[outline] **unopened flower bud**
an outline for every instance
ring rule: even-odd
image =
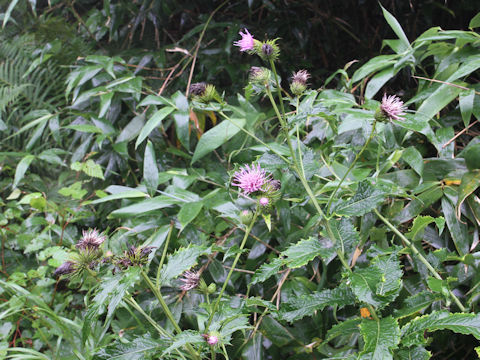
[[[268,198],[266,197],[261,197],[259,200],[260,205],[264,207],[269,205],[269,201],[270,202]]]
[[[216,285],[215,283],[211,283],[211,285],[210,283],[207,289],[209,295],[210,293],[210,295],[215,293],[216,289]]]
[[[260,85],[264,85],[268,83],[270,79],[270,70],[266,69],[267,68],[253,66],[252,68],[251,66],[249,77],[249,81],[253,84]]]
[[[205,92],[207,84],[204,82],[200,82],[191,84],[189,90],[190,94],[194,96],[202,96]]]
[[[249,225],[251,222],[253,218],[253,212],[248,210],[242,210],[240,214],[240,221],[245,225]]]
[[[213,346],[217,344],[219,340],[219,336],[217,332],[213,332],[209,334],[202,334],[202,338],[203,336],[204,338],[209,345]]]
[[[266,56],[268,57],[272,55],[273,53],[273,49],[272,45],[266,43],[262,45],[262,53]]]
[[[255,42],[254,45],[255,52],[265,61],[271,61],[269,60],[276,61],[278,58],[280,53],[280,49],[276,43],[277,39],[273,39],[275,40],[268,40],[262,43],[260,42]]]

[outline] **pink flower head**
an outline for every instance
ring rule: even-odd
[[[296,82],[302,84],[302,85],[306,85],[307,81],[310,77],[310,74],[305,70],[300,70],[295,73],[293,73],[292,80],[292,82]]]
[[[214,335],[209,335],[206,340],[208,344],[212,346],[217,344],[218,342],[218,337]]]
[[[254,192],[259,191],[263,191],[262,188],[265,183],[269,181],[269,175],[258,165],[252,164],[251,166],[247,165],[235,173],[233,178],[235,182],[232,182],[232,185],[237,186],[247,195]]]
[[[269,204],[269,199],[266,197],[261,197],[259,200],[260,205],[265,207],[266,206]]]
[[[400,120],[404,119],[400,116],[405,114],[406,107],[405,107],[403,102],[398,97],[394,95],[388,96],[384,94],[380,108],[382,113],[391,120]]]
[[[239,33],[242,37],[242,39],[238,41],[234,42],[234,45],[240,47],[240,51],[244,52],[246,51],[250,51],[254,49],[254,40],[253,36],[249,33],[247,29],[245,29],[244,28],[245,32],[244,34],[241,30]]]

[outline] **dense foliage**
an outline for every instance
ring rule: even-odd
[[[349,63],[327,77],[321,89],[307,71],[294,67],[299,52],[272,30],[268,37],[232,22],[212,20],[231,11],[226,2],[218,5],[196,26],[170,34],[168,24],[176,16],[190,24],[191,9],[175,7],[175,1],[107,1],[87,11],[89,2],[53,1],[47,5],[18,0],[3,5],[0,51],[0,225],[1,247],[0,305],[0,355],[7,359],[414,359],[478,358],[480,334],[479,298],[480,146],[478,138],[480,45],[480,12],[468,23],[470,30],[444,30],[433,25],[410,42],[398,20],[385,7],[377,6],[395,39],[383,40],[382,53],[358,64]],[[282,8],[266,2],[273,14]],[[315,44],[306,39],[303,47]]]

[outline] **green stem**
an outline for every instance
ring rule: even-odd
[[[141,307],[132,297],[129,298],[125,298],[126,302],[128,303],[136,309],[139,313],[143,315],[148,322],[158,331],[160,335],[166,336],[170,338],[174,337],[170,334],[153,320]]]
[[[276,70],[274,62],[271,58],[269,61],[270,62],[270,66],[274,75],[275,80],[276,84],[278,97],[279,99],[280,107],[282,112],[282,116],[285,117],[285,112],[284,108],[283,99],[281,92],[281,89],[278,76]]]
[[[436,279],[443,280],[439,274],[432,266],[428,261],[416,248],[413,243],[409,240],[392,224],[384,217],[379,213],[377,209],[374,209],[374,211],[379,218],[398,236],[399,236],[404,243],[412,249],[412,251],[422,263],[423,263]],[[462,304],[455,294],[450,290],[448,290],[450,296],[457,305],[462,312],[466,312],[466,308]]]
[[[159,302],[165,314],[171,323],[178,334],[180,334],[182,331],[174,317],[165,301],[161,292],[152,282],[146,273],[141,268],[141,274],[148,286],[152,291]],[[193,359],[201,359],[200,357],[190,344],[185,344],[186,348],[188,352],[189,352]]]
[[[171,235],[173,231],[174,222],[172,221],[170,225],[169,233],[168,233],[167,237],[162,254],[162,256],[159,264],[157,269],[156,284],[158,289],[160,289],[160,276],[162,267],[165,260],[171,236]]]
[[[258,206],[257,208],[251,222],[248,226],[240,246],[239,252],[237,254],[231,266],[230,270],[217,298],[214,304],[209,317],[206,328],[205,332],[208,333],[209,325],[210,327],[213,317],[221,299],[230,279],[242,253],[242,251],[245,246],[248,236],[252,229],[255,223],[258,216]]]
[[[347,171],[343,176],[334,190],[330,196],[327,204],[326,211],[327,215],[330,215],[330,208],[334,197],[337,192],[346,178],[357,162],[362,154],[365,150],[373,138],[373,137],[375,133],[376,123],[376,119],[374,119],[372,127],[372,130],[369,137],[358,154],[356,156],[354,160],[349,167]]]

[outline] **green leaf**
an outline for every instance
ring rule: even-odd
[[[85,124],[81,124],[79,125],[69,125],[64,127],[64,128],[82,132],[91,133],[102,133],[102,130],[96,126],[95,125]]]
[[[203,255],[207,255],[211,253],[211,249],[210,247],[194,245],[189,245],[188,247],[179,249],[169,256],[169,260],[167,264],[161,269],[160,276],[160,283],[164,286],[170,285],[170,281],[190,269],[197,264],[198,258]]]
[[[143,141],[155,128],[159,126],[162,121],[171,113],[176,109],[173,107],[167,106],[155,112],[152,116],[146,123],[141,130],[139,135],[136,141],[135,148],[137,148]]]
[[[173,342],[162,354],[162,359],[165,354],[169,354],[174,350],[184,346],[187,344],[204,344],[205,340],[202,336],[198,331],[189,330],[185,330],[178,334],[174,336]]]
[[[401,278],[403,274],[395,254],[390,256],[376,257],[367,268],[356,268],[354,272],[349,275],[350,285],[358,300],[374,306],[381,308],[387,305],[397,297],[402,286]]]
[[[442,296],[438,294],[433,293],[429,291],[423,291],[416,294],[405,299],[400,309],[395,309],[394,313],[394,317],[400,319],[414,314],[428,307],[435,301],[441,300]]]
[[[387,22],[395,33],[399,39],[402,43],[405,51],[406,50],[411,49],[410,43],[403,30],[400,24],[394,16],[390,13],[382,6],[380,5],[382,9],[383,14]]]
[[[461,183],[458,190],[458,200],[456,206],[456,217],[459,221],[461,217],[461,209],[462,205],[466,198],[474,192],[480,185],[480,170],[470,171],[466,173],[462,176]]]
[[[131,190],[120,192],[102,197],[102,198],[90,202],[90,204],[96,204],[114,200],[121,199],[134,198],[149,197],[149,195],[141,191],[135,189],[131,189]]]
[[[103,170],[102,169],[100,165],[95,163],[93,160],[90,159],[83,163],[77,162],[72,163],[70,167],[72,170],[77,171],[81,171],[91,177],[99,178],[103,180],[104,180]]]
[[[393,359],[393,349],[397,348],[400,341],[400,329],[397,322],[392,316],[377,320],[363,319],[360,325],[360,331],[364,339],[365,343],[361,359],[379,359],[386,360]],[[365,354],[369,354],[366,358]]]
[[[414,219],[413,224],[409,232],[405,234],[407,238],[411,239],[413,241],[419,240],[420,237],[423,236],[424,230],[429,224],[435,221],[434,217],[428,216],[419,216]]]
[[[475,95],[475,91],[473,89],[469,91],[461,93],[459,97],[459,104],[463,122],[466,128],[469,125],[471,117],[473,111]]]
[[[123,299],[123,298],[131,286],[132,287],[139,278],[140,272],[140,267],[131,267],[124,271],[103,279],[100,285],[100,289],[92,301],[85,315],[82,331],[82,337],[85,342],[91,331],[91,327],[94,323],[100,314],[104,312],[105,307],[108,309],[105,322],[106,326],[108,324],[116,309]]]
[[[426,331],[431,332],[439,330],[450,330],[457,333],[468,335],[472,335],[478,340],[480,340],[480,314],[466,313],[450,313],[446,311],[437,311],[427,315],[419,317],[409,322],[401,328],[402,338],[402,343],[404,346],[421,345],[427,343],[424,335]]]
[[[341,201],[337,203],[333,210],[337,215],[356,216],[361,216],[371,211],[376,208],[379,204],[383,202],[385,197],[385,193],[381,190],[373,186],[368,181],[364,181],[359,183],[357,191],[355,195],[349,200],[345,201]]]
[[[198,143],[193,156],[192,160],[192,164],[201,158],[225,143],[229,140],[241,130],[239,129],[244,127],[246,122],[245,119],[231,119],[231,121],[225,120],[216,126],[204,133],[201,137]]]
[[[160,339],[152,339],[150,334],[148,333],[142,336],[136,337],[130,342],[126,342],[124,339],[120,341],[116,341],[112,343],[95,355],[95,359],[102,360],[141,360],[148,359],[157,353],[161,348],[166,346],[166,340]]]
[[[408,221],[420,214],[423,211],[438,200],[443,196],[443,190],[441,186],[436,186],[424,192],[419,195],[414,199],[406,206],[402,210],[393,220],[394,222],[403,223]]]
[[[187,203],[183,205],[182,206],[177,216],[182,226],[182,228],[185,228],[191,221],[195,219],[200,212],[203,206],[203,202],[202,201],[198,201],[198,202]]]
[[[290,322],[296,321],[302,319],[303,317],[313,315],[314,312],[323,310],[327,306],[335,306],[342,307],[353,304],[355,302],[355,298],[352,292],[348,288],[338,287],[331,290],[329,289],[297,297],[293,297],[283,303],[280,312],[281,319]]]
[[[421,176],[423,175],[423,169],[424,167],[423,158],[420,152],[413,146],[412,146],[408,148],[403,152],[402,157],[412,169],[416,172]]]
[[[286,258],[284,261],[286,265],[290,268],[297,268],[305,265],[316,257],[318,256],[327,257],[332,252],[323,247],[320,241],[315,238],[311,237],[305,241],[305,239],[301,240],[297,243],[289,246],[286,250],[280,254]]]
[[[155,152],[153,144],[149,140],[145,149],[143,168],[143,177],[148,191],[151,196],[153,196],[157,190],[159,177],[158,167],[157,166]]]
[[[368,99],[372,99],[383,86],[386,82],[390,80],[395,74],[395,68],[392,66],[383,70],[374,76],[369,80],[365,90],[365,97]]]
[[[121,208],[114,211],[108,217],[126,217],[135,216],[149,212],[155,210],[160,209],[174,205],[179,203],[179,201],[163,195],[156,197],[139,202],[138,203]]]
[[[82,182],[78,181],[68,187],[64,187],[58,190],[58,193],[62,195],[67,197],[69,196],[73,198],[78,200],[83,199],[83,198],[88,192],[87,190],[83,189],[82,188]]]
[[[349,258],[353,253],[360,240],[357,232],[350,219],[346,218],[343,218],[339,220],[333,218],[329,220],[329,224],[335,238],[331,240],[335,242],[335,247],[339,250]]]
[[[3,15],[3,20],[2,29],[4,29],[6,24],[7,24],[9,19],[10,19],[11,13],[17,4],[18,2],[18,0],[11,0],[9,5],[6,11]]]
[[[141,130],[144,124],[145,116],[146,115],[142,114],[134,117],[122,131],[117,138],[115,142],[118,143],[126,141],[127,142],[133,139],[137,136]]]
[[[452,102],[458,95],[462,90],[456,87],[444,85],[442,85],[429,96],[421,105],[418,109],[416,118],[419,118],[419,121],[423,121],[428,120],[432,118],[446,106]]]
[[[469,23],[469,28],[472,29],[479,27],[480,27],[480,12],[473,17]]]
[[[32,161],[36,158],[32,155],[27,155],[21,159],[16,168],[14,179],[12,187],[15,188],[18,184],[23,178]]]
[[[175,111],[173,115],[176,129],[177,137],[182,145],[187,149],[189,149],[190,140],[189,139],[189,123],[190,119],[189,112],[188,101],[184,94],[178,91],[172,96],[172,99],[175,103],[175,105],[178,110]]]
[[[423,347],[421,346],[416,346],[418,347],[410,348],[403,348],[395,352],[395,359],[398,360],[427,360],[431,358],[432,354]]]
[[[255,285],[254,284],[263,282],[269,278],[274,275],[279,271],[283,264],[283,259],[279,258],[275,258],[269,263],[263,263],[255,272],[251,280],[251,285]]]
[[[470,248],[470,237],[468,233],[468,229],[467,225],[462,223],[457,219],[454,206],[451,202],[447,197],[443,197],[441,201],[442,205],[442,209],[446,222],[447,226],[449,230],[456,249],[458,254],[462,256],[468,253]]]
[[[291,342],[297,339],[290,333],[288,329],[281,324],[270,316],[265,316],[261,325],[261,329],[265,336],[267,338],[271,341],[277,346],[281,347],[286,345]]]

